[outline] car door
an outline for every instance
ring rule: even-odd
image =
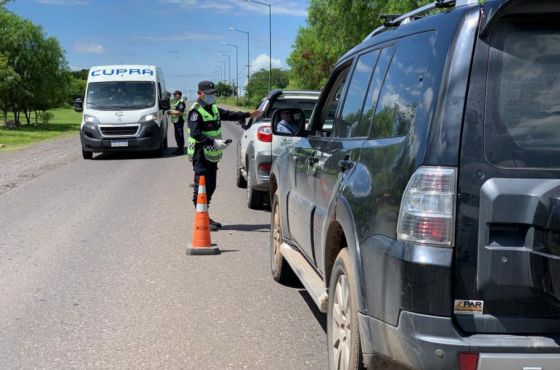
[[[244,162],[247,157],[247,150],[252,141],[256,135],[256,127],[253,126],[255,120],[251,118],[249,121],[248,128],[244,129],[242,133],[241,140],[239,141],[238,154],[238,159],[239,163],[247,164]],[[268,102],[267,98],[263,98],[259,103],[255,109],[262,111],[265,109]]]
[[[334,71],[325,89],[326,98],[316,109],[311,120],[311,128],[307,137],[302,139],[290,147],[294,168],[294,178],[295,186],[289,196],[289,209],[288,213],[290,233],[307,257],[314,262],[312,222],[315,206],[315,179],[314,175],[319,161],[317,148],[323,140],[327,140],[331,136],[336,113],[339,109],[342,94],[351,61]]]
[[[345,94],[342,107],[336,117],[332,135],[328,138],[318,138],[313,145],[316,154],[317,160],[313,167],[312,174],[315,185],[315,199],[316,207],[313,220],[313,234],[314,252],[317,258],[317,266],[323,266],[321,247],[328,209],[334,194],[348,175],[353,169],[359,158],[360,148],[367,139],[367,122],[361,122],[363,108],[372,76],[379,56],[379,50],[370,50],[360,55],[354,64],[352,73]]]

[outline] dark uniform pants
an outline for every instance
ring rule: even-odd
[[[175,138],[177,145],[178,148],[180,149],[184,148],[185,144],[184,131],[184,122],[185,121],[181,120],[175,123],[174,124],[174,128]]]
[[[209,205],[213,194],[216,188],[217,176],[217,171],[218,169],[216,164],[211,164],[193,163],[194,171],[194,181],[193,202],[196,208],[198,192],[199,182],[200,176],[205,176],[206,190],[208,205]]]

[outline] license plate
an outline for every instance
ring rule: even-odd
[[[128,147],[128,141],[111,141],[111,147]]]

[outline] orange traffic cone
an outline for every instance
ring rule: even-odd
[[[220,250],[216,245],[211,243],[208,209],[205,182],[205,177],[200,175],[196,209],[194,229],[192,243],[187,247],[187,255],[204,255],[219,254]]]

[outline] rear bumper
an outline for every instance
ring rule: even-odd
[[[560,333],[541,335],[482,334],[468,335],[461,331],[453,318],[452,280],[453,248],[414,245],[376,234],[360,244],[361,276],[361,287],[363,295],[359,294],[360,330],[364,360],[372,369],[381,361],[388,365],[382,369],[404,369],[451,370],[458,369],[458,357],[460,353],[479,353],[480,357],[478,370],[511,369],[532,369],[560,370]],[[546,356],[537,359],[536,354],[552,355],[554,366]]]
[[[257,152],[255,155],[255,167],[254,165],[255,180],[254,189],[261,191],[268,191],[269,189],[270,172],[272,161],[272,154],[268,151],[263,152]],[[260,166],[267,166],[268,170],[264,171]]]
[[[451,318],[418,314],[402,311],[397,326],[393,326],[366,315],[359,315],[361,337],[364,360],[370,369],[384,362],[387,367],[378,367],[385,369],[404,369],[449,370],[458,369],[458,353],[480,353],[478,370],[519,369],[533,369],[560,370],[560,335],[554,336],[482,335],[462,336],[456,329]]]
[[[94,125],[86,124],[81,128],[80,137],[83,151],[96,152],[123,151],[151,151],[159,149],[163,139],[163,130],[154,122],[149,122],[141,125],[137,135],[133,137],[122,137],[108,138],[101,135],[98,127]],[[112,147],[110,143],[114,141],[126,141],[129,145],[125,147]]]

